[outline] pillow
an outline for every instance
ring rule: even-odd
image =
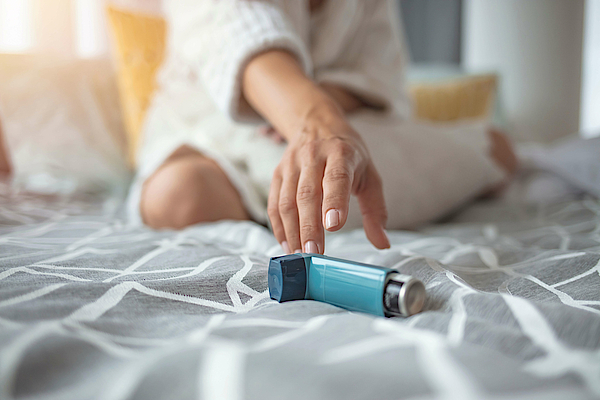
[[[519,156],[528,166],[553,173],[565,180],[574,187],[592,195],[600,198],[600,137],[586,139],[577,134],[560,139],[549,145],[537,144],[529,144],[529,146],[522,146]]]
[[[108,6],[107,11],[112,33],[114,37],[119,91],[126,130],[128,149],[128,158],[130,165],[135,165],[135,154],[138,144],[146,112],[155,89],[155,76],[164,58],[166,35],[166,21],[161,17],[137,12],[127,11]]]
[[[468,119],[490,119],[496,95],[497,81],[496,75],[480,75],[441,81],[442,82],[416,83],[411,84],[409,89],[414,105],[414,114],[417,119],[440,122],[454,121]]]
[[[0,120],[12,167],[13,183],[16,187],[30,191],[57,194],[71,194],[75,192],[97,193],[107,190],[122,196],[126,191],[129,173],[123,157],[124,150],[122,122],[114,74],[109,60],[59,60],[40,55],[34,56],[0,55]]]

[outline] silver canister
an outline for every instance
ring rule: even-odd
[[[410,316],[420,312],[424,305],[426,298],[426,292],[424,284],[420,280],[410,276],[397,273],[390,273],[387,279],[384,291],[383,301],[387,316]]]

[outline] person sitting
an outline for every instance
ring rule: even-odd
[[[167,57],[158,78],[158,90],[147,113],[141,144],[137,153],[138,170],[129,194],[128,207],[133,220],[155,228],[182,228],[197,223],[228,219],[270,222],[274,235],[285,252],[324,253],[325,247],[324,231],[363,227],[369,241],[379,249],[390,247],[385,228],[400,229],[412,228],[439,217],[467,201],[503,183],[515,168],[516,160],[507,136],[481,123],[436,125],[413,121],[404,76],[407,57],[396,1],[294,0],[245,0],[211,1],[183,0],[166,4],[169,30]]]

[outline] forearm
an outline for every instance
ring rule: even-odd
[[[247,66],[243,75],[243,92],[245,100],[279,132],[290,142],[296,133],[314,125],[316,121],[323,124],[336,123],[343,119],[343,109],[329,93],[305,75],[297,60],[290,54],[284,51],[273,50],[257,56]]]

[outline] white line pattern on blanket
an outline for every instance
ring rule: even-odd
[[[600,202],[590,198],[552,205],[516,208],[489,206],[474,207],[450,223],[432,226],[420,232],[390,232],[392,248],[386,251],[373,251],[361,231],[342,233],[328,238],[328,254],[390,266],[424,280],[429,294],[425,312],[407,319],[386,320],[314,302],[275,303],[268,299],[266,272],[268,257],[277,254],[277,243],[264,228],[249,222],[227,222],[194,226],[180,232],[156,231],[127,226],[118,216],[107,215],[95,200],[42,199],[31,195],[13,193],[0,183],[0,399],[77,399],[88,397],[107,399],[203,398],[207,399],[348,398],[460,398],[473,399],[565,395],[575,398],[600,397]]]

